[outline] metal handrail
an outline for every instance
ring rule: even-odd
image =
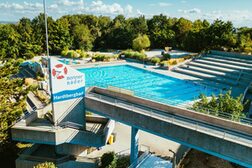
[[[184,109],[188,109],[188,103],[191,103],[189,102],[182,102],[174,100],[168,100],[168,99],[178,97],[178,95],[167,97],[167,99],[161,98],[158,97],[154,95],[144,92],[138,91],[134,91],[134,95],[136,96],[140,96],[141,98],[148,99],[155,102],[167,103],[171,105],[175,105],[176,106]],[[206,109],[201,108],[200,110],[205,110],[210,112],[205,114],[210,115],[214,115],[214,116],[230,120],[238,122],[247,124],[252,125],[252,119],[245,117],[239,117],[238,119],[233,117],[232,114],[224,112],[219,111],[217,112]],[[207,88],[215,89],[217,88],[209,86],[208,86],[198,82],[193,82],[188,80],[188,82],[192,82],[193,83],[204,87],[205,89],[201,92],[205,92],[209,89]],[[112,85],[110,85],[105,83],[97,82],[96,82],[100,87],[107,88]],[[197,101],[199,99],[198,97],[194,97],[191,102]],[[221,93],[222,93],[226,92],[220,89],[219,89]],[[146,95],[142,97],[140,95]],[[218,115],[215,114],[217,113]],[[240,122],[241,121],[243,122]]]
[[[143,153],[136,161],[131,164],[128,168],[135,168],[136,167],[146,159],[148,158],[148,156],[152,155],[147,151]]]

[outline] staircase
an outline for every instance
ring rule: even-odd
[[[247,56],[223,52],[213,51],[212,50],[209,54],[205,54],[198,58],[184,64],[183,64],[172,71],[176,71],[175,72],[195,77],[201,80],[205,84],[225,90],[232,88],[233,92],[233,96],[237,96],[243,93],[243,92],[252,80],[252,56]]]

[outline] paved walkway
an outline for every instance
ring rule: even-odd
[[[105,153],[112,151],[116,152],[114,153],[118,153],[124,151],[126,152],[124,153],[129,153],[130,151],[130,143],[131,129],[129,126],[116,122],[114,133],[116,133],[116,142],[113,144],[104,146],[101,150],[97,150],[93,152],[88,155],[89,158],[96,158],[101,156]],[[176,152],[181,145],[172,141],[156,136],[140,130],[139,135],[139,145],[143,145],[143,149],[145,145],[146,146],[150,147],[150,151],[156,153],[157,155],[168,156],[172,157],[172,155],[169,151],[170,148],[172,150]]]

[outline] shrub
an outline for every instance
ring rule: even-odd
[[[219,114],[219,112],[223,112],[231,114],[229,119],[235,120],[239,120],[241,118],[239,117],[244,117],[244,113],[242,113],[244,108],[242,102],[241,103],[242,95],[236,98],[233,98],[231,95],[231,91],[226,92],[228,93],[223,94],[219,94],[217,97],[213,95],[209,100],[206,95],[202,94],[199,96],[200,100],[194,103],[192,109],[193,107],[193,110],[201,112],[206,113],[210,111],[211,113],[212,114],[218,116]]]
[[[173,66],[178,64],[179,63],[183,62],[186,60],[183,58],[177,58],[175,59],[171,59],[167,61],[168,65],[173,65]]]
[[[120,168],[125,168],[130,166],[130,156],[122,156],[118,158],[117,162],[117,166],[115,167]]]
[[[177,60],[172,60],[170,64],[168,65],[177,65],[178,64]]]
[[[171,59],[171,55],[167,53],[164,53],[163,55],[163,59],[167,60]]]
[[[150,45],[150,41],[147,35],[139,35],[138,37],[133,40],[132,45],[134,50],[140,51],[144,49],[149,47]]]
[[[96,61],[108,61],[109,59],[109,57],[105,55],[101,54],[96,54],[91,58],[94,59]]]
[[[74,51],[71,50],[67,52],[67,57],[72,58],[74,57]]]
[[[56,168],[55,164],[51,162],[44,162],[46,163],[41,163],[33,167],[36,168]]]
[[[115,153],[114,152],[111,152],[103,154],[103,156],[101,158],[101,168],[116,168],[117,162],[117,157]]]
[[[85,51],[81,51],[80,56],[82,58],[86,58],[90,56],[85,52]]]
[[[67,57],[70,58],[79,58],[80,57],[80,53],[79,55],[76,51],[72,50],[69,50],[67,53]]]
[[[122,56],[120,55],[125,55],[125,59],[126,58],[136,59],[142,61],[147,59],[147,57],[144,53],[136,52],[128,50],[123,52],[119,55]]]
[[[153,59],[152,57],[150,61],[154,64],[160,63],[160,58],[157,57],[153,57]]]
[[[167,61],[161,61],[160,64],[160,66],[167,66],[168,65]]]
[[[67,56],[69,50],[63,50],[62,52],[61,50],[61,55],[65,57]]]

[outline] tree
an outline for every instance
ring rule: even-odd
[[[138,37],[133,40],[133,45],[132,45],[134,50],[141,51],[144,49],[148,48],[150,45],[150,41],[147,35],[139,35]]]
[[[208,48],[215,49],[220,49],[223,47],[232,48],[234,47],[236,43],[235,32],[235,28],[234,28],[232,23],[228,21],[229,22],[225,22],[220,20],[215,20],[213,24],[211,24],[206,33],[207,34],[208,44]]]
[[[26,58],[24,59],[29,59],[33,58],[35,54],[39,53],[40,50],[41,52],[41,46],[35,44],[34,36],[34,32],[32,27],[31,20],[27,18],[22,18],[17,25],[17,31],[20,35],[19,53],[19,57]]]
[[[64,19],[59,19],[61,20],[58,20],[51,25],[52,27],[49,32],[49,45],[51,50],[50,52],[54,54],[60,54],[62,50],[67,49],[68,49],[72,46],[72,42],[73,40],[70,35],[69,30],[69,25],[68,20]]]
[[[211,112],[210,113],[217,116],[219,116],[217,115],[224,116],[220,114],[222,112],[230,114],[230,118],[229,119],[235,120],[239,120],[241,116],[242,117],[246,116],[245,115],[243,112],[243,108],[244,109],[241,99],[242,101],[242,95],[236,98],[233,98],[231,95],[231,91],[226,92],[228,93],[223,94],[219,94],[218,97],[212,96],[211,99],[209,99],[204,95],[202,94],[199,96],[200,100],[194,103],[193,106],[193,110],[205,113]]]
[[[11,58],[18,58],[19,56],[19,48],[20,36],[16,31],[14,25],[7,24],[0,27],[0,56],[1,60],[3,60]]]
[[[15,167],[15,160],[17,157],[17,153],[21,150],[17,147],[15,142],[12,142],[10,134],[10,129],[12,125],[23,113],[26,109],[26,99],[27,95],[31,88],[25,85],[23,79],[10,79],[11,75],[18,73],[20,63],[24,61],[21,59],[8,59],[4,66],[0,66],[0,77],[1,75],[0,82],[0,122],[0,162],[7,167]]]
[[[74,41],[76,49],[89,50],[91,50],[93,46],[93,42],[94,40],[91,35],[90,32],[89,28],[85,25],[81,24],[83,25],[79,25],[74,28]]]
[[[133,34],[131,35],[135,38],[140,34],[147,34],[148,30],[148,27],[147,22],[144,16],[141,16],[137,18],[130,18],[127,20],[127,24],[129,31]]]
[[[250,52],[251,54],[252,50],[252,28],[248,28],[244,27],[239,29],[238,28],[237,39],[238,37],[237,42],[237,47],[238,49],[236,50],[243,52],[249,53]]]
[[[116,168],[117,163],[117,159],[118,159],[115,153],[113,152],[108,152],[110,153],[106,153],[102,155],[101,160],[101,168]]]
[[[167,46],[170,46],[175,47],[175,32],[173,28],[176,21],[176,19],[174,18],[168,18],[164,15],[160,14],[162,15],[157,15],[152,17],[152,18],[147,21],[148,27],[148,34],[150,38],[152,48],[163,48]]]
[[[34,44],[35,44],[41,47],[40,48],[37,52],[36,54],[44,52],[45,54],[46,50],[46,44],[45,33],[45,29],[44,14],[40,13],[42,14],[40,14],[32,20],[31,24],[32,24],[33,33],[34,39]],[[51,38],[53,31],[53,27],[54,21],[51,16],[47,18],[48,26],[48,33],[49,43]],[[49,46],[50,51],[51,50],[51,46]]]
[[[176,46],[180,48],[185,48],[184,43],[185,39],[186,39],[188,34],[192,28],[193,25],[191,21],[184,18],[180,18],[175,24],[174,27],[176,34],[176,44],[177,42]]]

